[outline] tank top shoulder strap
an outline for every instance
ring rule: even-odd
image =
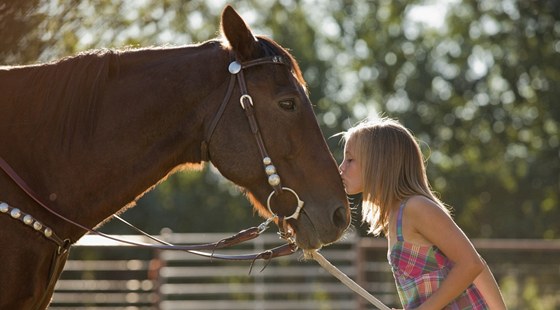
[[[404,208],[408,199],[409,198],[405,198],[400,204],[397,216],[397,240],[400,241],[404,241],[403,235],[402,232],[402,221],[404,210]]]

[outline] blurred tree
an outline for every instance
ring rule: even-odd
[[[45,20],[45,15],[39,13],[36,9],[41,0],[26,0],[18,1],[0,0],[0,58],[4,64],[15,64],[25,60],[32,61],[38,59],[41,51],[45,48],[46,42],[41,38],[39,33],[36,29]]]
[[[551,64],[558,62],[560,50],[560,7],[557,1],[520,2],[510,1],[495,2],[465,1],[459,6],[451,8],[447,21],[449,28],[440,41],[428,52],[433,55],[428,64],[435,74],[431,79],[419,79],[431,83],[423,86],[428,90],[421,103],[438,107],[429,109],[430,118],[444,121],[433,127],[427,120],[422,130],[430,137],[434,153],[431,162],[436,166],[439,182],[439,190],[457,207],[459,220],[474,235],[506,237],[539,237],[558,238],[560,232],[557,223],[560,218],[559,193],[560,187],[559,134],[560,108],[553,102],[560,94],[553,86],[560,76],[560,68]]]
[[[536,237],[557,238],[560,232],[557,223],[560,218],[559,194],[560,190],[559,109],[553,102],[559,91],[552,87],[560,78],[560,69],[552,64],[558,62],[560,50],[560,33],[559,4],[555,1],[524,2],[512,1],[490,2],[472,0],[463,2],[347,1],[329,2],[329,8],[311,2],[306,10],[314,29],[322,29],[321,37],[316,39],[318,59],[330,61],[319,102],[332,101],[319,114],[325,132],[329,132],[328,115],[335,113],[336,132],[370,115],[381,114],[399,119],[422,140],[429,160],[429,173],[435,188],[446,202],[453,206],[459,223],[473,237]],[[448,13],[444,24],[433,25],[438,13]],[[340,158],[339,149],[335,153]]]
[[[285,0],[274,2],[246,0],[234,4],[256,32],[268,35],[292,50],[304,72],[319,122],[337,159],[341,160],[341,148],[337,138],[330,137],[369,116],[385,115],[399,119],[423,141],[423,149],[429,158],[428,167],[433,186],[455,210],[456,219],[471,237],[533,237],[558,238],[560,233],[560,149],[559,126],[560,106],[554,103],[559,97],[560,68],[557,64],[560,51],[560,4],[554,0],[530,1],[509,0],[499,1],[466,0],[461,2],[432,1],[336,0],[325,2],[306,0]],[[219,13],[226,1],[113,1],[91,0],[76,2],[28,0],[13,2],[0,2],[0,58],[6,64],[21,64],[50,60],[90,48],[122,48],[127,46],[176,45],[203,41],[218,35]],[[237,230],[242,221],[257,221],[241,193],[229,186],[209,168],[201,172],[183,173],[172,177],[143,198],[136,209],[125,214],[141,226],[157,232],[158,227],[170,225],[175,231]]]

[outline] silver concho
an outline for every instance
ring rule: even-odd
[[[10,214],[12,218],[17,219],[21,216],[21,211],[19,209],[15,208],[11,210]]]
[[[26,225],[32,225],[34,220],[32,216],[27,214],[27,215],[24,216],[23,221]]]
[[[270,176],[271,175],[276,173],[276,169],[274,165],[269,165],[265,167],[265,170],[266,174]]]
[[[280,184],[280,178],[277,174],[273,174],[268,177],[268,183],[272,186],[276,186]]]
[[[228,71],[232,74],[236,74],[240,72],[241,70],[241,64],[236,61],[232,61],[228,67]]]
[[[2,202],[1,204],[0,202],[0,212],[5,213],[7,213],[9,209],[9,207],[7,203]]]
[[[263,164],[266,165],[270,165],[272,162],[270,157],[264,157],[263,160]]]

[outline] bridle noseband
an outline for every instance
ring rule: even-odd
[[[204,139],[201,144],[201,157],[203,161],[210,161],[209,146],[210,142],[215,129],[221,118],[230,99],[237,80],[240,91],[239,103],[244,111],[247,118],[261,156],[264,169],[268,179],[268,183],[273,189],[267,200],[267,208],[273,218],[277,218],[281,236],[286,239],[290,240],[293,236],[293,232],[286,230],[286,221],[289,219],[297,220],[304,205],[304,203],[293,189],[281,186],[281,180],[276,168],[267,152],[255,115],[253,107],[254,105],[253,100],[248,92],[243,70],[254,66],[266,64],[272,64],[289,66],[289,63],[281,56],[272,56],[257,59],[245,62],[232,61],[227,68],[231,75],[226,94],[216,114],[204,136]],[[295,196],[297,202],[297,206],[293,213],[289,216],[279,215],[272,210],[271,203],[271,199],[275,194],[280,195],[284,191],[289,192]]]

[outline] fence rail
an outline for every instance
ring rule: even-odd
[[[309,310],[346,309],[375,309],[331,276],[313,261],[304,261],[300,252],[294,255],[273,260],[267,266],[265,262],[256,262],[249,275],[251,263],[212,260],[183,252],[155,250],[128,246],[95,236],[85,236],[72,250],[70,258],[57,285],[50,309],[124,309],[129,310],[160,309],[165,310],[184,309],[268,309],[272,310],[294,309]],[[494,272],[504,292],[510,309],[559,309],[560,302],[560,240],[474,240],[475,245]],[[323,249],[322,253],[327,259],[387,305],[394,308],[399,306],[393,278],[386,260],[387,245],[385,240],[350,236],[336,244]],[[279,245],[282,241],[274,234],[266,234],[232,250],[219,250],[227,254],[257,252]],[[218,240],[227,236],[223,234],[172,234],[160,237],[175,244],[202,243]],[[142,242],[148,242],[139,236],[118,236]]]

